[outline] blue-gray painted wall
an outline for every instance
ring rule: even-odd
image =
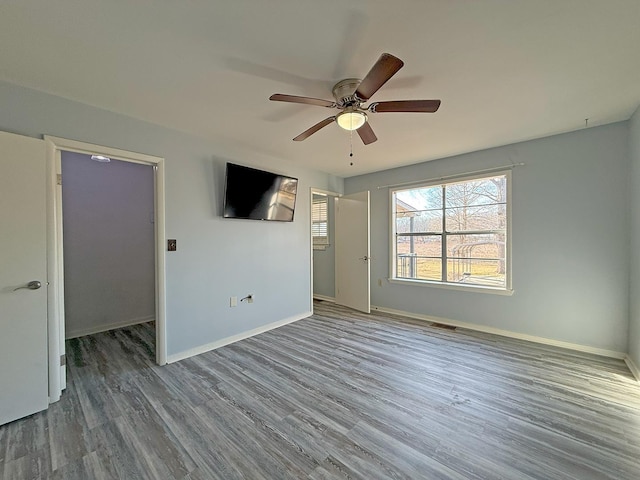
[[[345,179],[345,194],[366,190],[371,191],[371,207],[372,305],[424,315],[428,315],[617,352],[626,352],[629,321],[629,209],[630,191],[628,179],[630,167],[628,122],[622,122],[405,167]],[[513,296],[507,296],[433,287],[390,284],[386,280],[389,276],[389,189],[380,186],[433,178],[516,163],[526,164],[512,169],[512,248]]]
[[[304,315],[311,310],[310,188],[314,187],[329,191],[342,191],[343,183],[341,179],[257,152],[249,151],[222,138],[216,141],[208,141],[135,119],[0,81],[0,130],[40,138],[45,134],[162,157],[166,158],[166,237],[177,239],[178,251],[166,253],[166,275],[167,350],[169,357],[283,320]],[[296,204],[295,219],[292,223],[223,219],[221,213],[226,161],[257,167],[299,178],[299,194]],[[241,303],[235,308],[229,308],[230,296],[242,297],[250,293],[256,296],[253,304]]]

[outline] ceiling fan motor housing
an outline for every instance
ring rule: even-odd
[[[339,107],[354,106],[358,106],[362,102],[355,96],[355,92],[361,82],[361,79],[352,78],[345,79],[335,84],[333,88],[332,92],[337,104]]]

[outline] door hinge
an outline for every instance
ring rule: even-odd
[[[66,364],[66,355],[64,354],[63,353],[60,357],[60,366],[65,366]]]
[[[57,179],[56,181],[57,185],[62,185],[62,174],[57,174]]]

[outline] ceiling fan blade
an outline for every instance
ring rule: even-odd
[[[407,112],[430,113],[436,112],[441,104],[441,100],[403,100],[399,101],[393,101],[373,102],[368,108],[368,110],[375,113],[384,112]]]
[[[304,140],[319,130],[326,126],[335,121],[336,116],[331,116],[314,125],[293,139],[293,141],[300,141]]]
[[[360,128],[356,130],[365,145],[367,145],[378,140],[370,125],[368,122],[365,122]]]
[[[336,106],[336,103],[331,101],[326,100],[307,97],[298,96],[282,94],[273,94],[268,98],[273,101],[278,101],[294,103],[305,104],[327,107],[331,108]]]
[[[383,53],[361,82],[356,90],[355,94],[361,101],[366,101],[400,69],[405,64],[402,60],[388,53]]]

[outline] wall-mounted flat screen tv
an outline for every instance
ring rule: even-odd
[[[226,172],[223,213],[223,218],[233,218],[290,222],[293,221],[297,191],[298,179],[291,177],[227,162],[226,167]]]

